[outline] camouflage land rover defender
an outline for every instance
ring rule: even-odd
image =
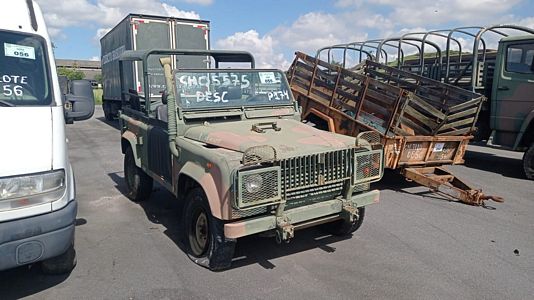
[[[133,91],[123,82],[123,110],[120,117],[125,178],[128,188],[128,197],[137,202],[149,197],[155,180],[184,203],[184,238],[188,254],[195,262],[213,270],[230,267],[237,238],[263,232],[272,233],[278,242],[287,241],[292,238],[296,229],[322,224],[334,234],[349,234],[358,229],[363,220],[366,205],[379,202],[379,190],[369,190],[370,183],[381,178],[383,171],[383,152],[376,135],[364,132],[357,138],[321,131],[301,122],[299,109],[291,93],[283,71],[254,69],[254,58],[248,52],[172,50],[151,50],[147,51],[125,51],[120,58],[120,68],[141,66],[144,70],[144,82],[152,83],[150,76],[165,76],[164,92],[160,98],[150,97],[151,83]],[[172,69],[176,58],[185,59],[190,55],[207,57],[216,68],[196,69]],[[163,72],[147,68],[147,59],[160,59]],[[220,68],[219,63],[235,63],[251,65],[245,69]]]

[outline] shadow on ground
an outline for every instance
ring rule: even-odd
[[[109,126],[114,128],[115,129],[119,130],[119,123],[118,119],[115,119],[111,121],[106,120],[105,117],[97,117],[96,120],[98,120],[103,123]]]
[[[340,237],[331,235],[316,227],[301,230],[296,232],[295,237],[290,243],[278,245],[273,237],[264,237],[257,235],[242,238],[238,240],[231,269],[248,265],[257,264],[267,269],[271,269],[277,267],[270,260],[317,248],[329,253],[337,251],[333,244],[343,240],[350,239],[351,236]],[[166,228],[164,234],[176,244],[185,255],[187,255],[183,239],[182,219],[183,209],[183,205],[176,200],[173,195],[164,188],[155,183],[154,189],[149,199],[138,203],[145,213],[150,222],[163,225]],[[116,187],[124,196],[126,189],[122,172],[108,174],[112,180],[116,183]]]
[[[30,296],[55,286],[66,280],[71,274],[53,275],[46,275],[41,272],[39,263],[33,265],[25,266],[0,272],[0,298],[4,300],[9,299],[19,299],[25,297]]]
[[[467,150],[464,157],[465,161],[465,165],[470,168],[481,170],[493,173],[500,174],[506,177],[514,178],[519,179],[526,179],[524,174],[522,160],[518,159],[504,157],[488,153],[484,153],[471,150]]]

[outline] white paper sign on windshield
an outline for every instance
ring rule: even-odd
[[[35,50],[33,47],[7,43],[4,43],[4,50],[5,56],[12,57],[30,59],[35,60]]]
[[[278,81],[276,79],[274,72],[259,72],[259,74],[260,82],[263,84],[269,84],[278,83]]]

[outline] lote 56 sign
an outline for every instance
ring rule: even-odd
[[[3,95],[8,97],[15,96],[23,96],[24,92],[23,91],[23,85],[27,85],[27,76],[11,75],[2,75],[0,78],[0,84],[2,84],[2,93]]]

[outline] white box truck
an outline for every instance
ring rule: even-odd
[[[74,246],[75,221],[77,212],[73,172],[68,158],[65,123],[91,118],[94,111],[94,101],[89,81],[75,81],[70,83],[70,94],[62,93],[59,86],[52,46],[40,8],[36,3],[30,0],[14,0],[4,3],[0,13],[0,271],[18,266],[41,262],[43,271],[50,273],[69,272],[75,266],[76,260]]]

